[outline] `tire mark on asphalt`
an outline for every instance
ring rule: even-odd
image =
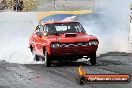
[[[77,84],[79,86],[76,81],[77,74],[72,72],[68,71],[61,67],[47,67],[39,66],[39,68],[34,66],[33,69],[37,70],[42,69],[44,69],[39,71],[44,72],[45,71],[50,73],[59,77],[61,77],[69,81],[74,84]],[[81,86],[79,87],[86,88],[98,88],[96,87],[95,87],[92,85],[93,86],[89,85],[83,85],[85,86]],[[31,66],[31,68],[32,68],[32,67]]]
[[[10,83],[14,80],[16,84],[16,81],[18,83],[20,88],[24,88],[27,87],[23,85],[20,81],[18,77],[16,77],[14,73],[10,70],[6,69],[6,67],[5,66],[1,67],[3,68],[3,70],[1,74],[0,74],[2,78],[6,80],[8,82],[9,86],[12,86],[17,87],[17,85]],[[13,79],[9,79],[12,77]]]

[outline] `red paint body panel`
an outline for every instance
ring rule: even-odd
[[[83,33],[76,33],[76,35],[72,37],[68,37],[64,36],[67,34],[62,34],[58,36],[59,35],[55,35],[41,36],[42,37],[37,36],[34,32],[29,39],[29,45],[33,47],[35,54],[43,56],[44,54],[43,47],[45,47],[45,48],[48,52],[48,53],[51,57],[55,56],[58,57],[63,56],[61,57],[66,56],[70,56],[68,55],[72,56],[77,55],[83,56],[87,55],[87,56],[92,54],[95,53],[96,53],[98,46],[99,45],[93,46],[79,46],[69,47],[65,47],[51,48],[51,43],[59,43],[60,45],[67,44],[71,45],[73,44],[84,43],[88,42],[92,40],[94,40],[98,41],[98,39],[96,37],[88,35],[89,34]],[[53,23],[49,23],[51,24],[55,24],[54,21]]]
[[[52,49],[51,50],[51,55],[54,56],[58,57],[61,56],[68,56],[66,55],[72,56],[76,55],[81,56],[85,56],[90,55],[96,52],[98,47],[96,46],[89,47],[85,47],[81,46],[82,47],[75,47],[77,48],[73,47],[67,47],[69,48],[65,47],[67,48]]]

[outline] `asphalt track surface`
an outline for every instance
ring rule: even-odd
[[[85,84],[82,86],[77,84],[76,80],[77,74],[77,70],[80,65],[82,65],[86,70],[88,74],[128,74],[132,75],[132,54],[126,53],[113,52],[105,54],[104,54],[98,57],[97,60],[97,65],[95,66],[89,66],[91,65],[87,62],[85,61],[71,62],[55,63],[51,66],[53,67],[44,67],[44,65],[42,64],[19,64],[9,63],[4,61],[0,61],[0,88],[132,88],[132,82],[131,82],[128,84]]]

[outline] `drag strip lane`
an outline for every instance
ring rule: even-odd
[[[126,56],[124,55],[116,55],[112,56],[108,55],[108,56],[106,55],[102,57],[98,57],[97,64],[96,66],[91,66],[87,63],[85,61],[79,62],[72,62],[56,63],[56,66],[54,63],[52,67],[46,67],[42,64],[17,64],[0,62],[0,87],[15,88],[13,87],[22,88],[37,88],[39,85],[39,88],[45,88],[43,87],[50,88],[90,88],[132,88],[132,83],[126,84],[88,84],[81,86],[77,84],[76,79],[78,73],[77,69],[81,64],[88,74],[131,74],[132,76],[132,72],[131,67],[132,67],[131,62],[131,55]],[[127,61],[128,60],[130,61]],[[7,84],[4,84],[5,83]]]

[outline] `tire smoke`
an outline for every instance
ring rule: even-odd
[[[1,34],[0,39],[0,50],[1,48],[0,55],[0,60],[3,60],[14,63],[26,64],[30,63],[30,64],[35,62],[33,62],[33,58],[31,54],[31,53],[28,48],[28,41],[29,37],[33,31],[33,30],[37,24],[37,14],[35,13],[25,13],[9,12],[3,12],[1,13],[0,14],[0,36]]]
[[[95,0],[94,3],[94,14],[80,16],[82,17],[78,19],[83,25],[85,29],[86,29],[88,34],[97,36],[98,37],[100,42],[98,51],[98,55],[103,54],[109,52],[129,52],[129,24],[130,4],[130,0],[99,0]]]

